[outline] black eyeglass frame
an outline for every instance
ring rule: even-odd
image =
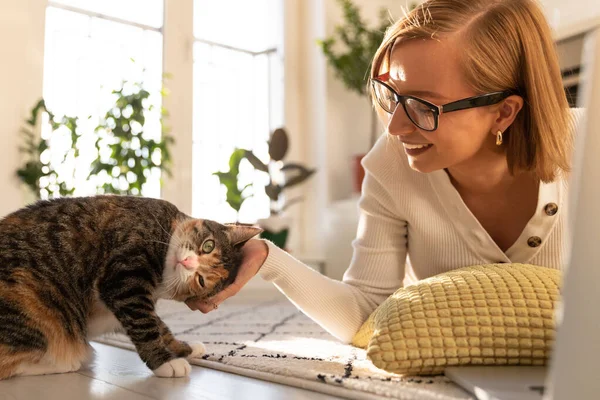
[[[496,104],[510,96],[517,93],[513,90],[509,90],[494,92],[462,99],[442,105],[437,105],[423,99],[414,96],[406,95],[400,95],[389,85],[378,79],[371,79],[371,85],[374,95],[382,109],[392,115],[397,108],[398,104],[402,104],[405,113],[412,123],[420,129],[431,132],[437,130],[439,123],[439,116],[444,113],[486,106]],[[406,108],[406,100],[412,99],[428,107],[434,113],[434,125],[433,129],[425,129],[415,122]],[[393,110],[387,110],[376,95],[375,84],[382,85],[393,93],[396,105]]]

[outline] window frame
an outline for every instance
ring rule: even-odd
[[[163,176],[160,197],[176,205],[183,212],[191,216],[193,207],[193,135],[194,65],[194,43],[201,43],[255,56],[265,55],[269,57],[282,53],[283,48],[273,47],[258,51],[253,51],[199,38],[194,35],[194,0],[163,0],[163,25],[159,27],[149,25],[49,0],[45,6],[46,10],[50,7],[145,30],[160,33],[162,37],[162,72],[167,78],[163,80],[163,85],[169,95],[163,98],[163,107],[169,111],[169,117],[165,121],[175,141],[172,147],[172,176]],[[269,125],[272,125],[272,115],[268,115]],[[285,102],[285,83],[283,83],[283,94]],[[274,109],[269,102],[269,114]],[[285,121],[285,114],[281,119]],[[269,87],[269,93],[273,88]]]

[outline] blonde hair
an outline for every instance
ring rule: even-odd
[[[542,182],[554,181],[558,172],[569,172],[572,143],[568,103],[564,92],[558,59],[550,28],[539,5],[533,0],[429,0],[413,10],[387,29],[384,39],[374,57],[370,73],[371,79],[387,71],[391,49],[396,40],[435,39],[448,34],[461,35],[463,45],[461,63],[468,83],[479,94],[515,88],[524,100],[524,105],[513,123],[503,134],[510,173],[517,171],[533,171]]]

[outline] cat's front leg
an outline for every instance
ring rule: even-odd
[[[168,328],[155,312],[155,305],[152,299],[152,284],[139,278],[144,274],[127,273],[129,274],[116,273],[103,279],[99,282],[100,298],[119,321],[135,346],[140,357],[145,363],[158,377],[180,377],[189,375],[191,368],[185,357],[189,356],[193,351],[188,345],[180,346],[179,351],[172,351],[176,346],[173,337]]]
[[[181,377],[189,375],[191,368],[186,358],[192,353],[192,347],[173,338],[168,329],[154,311],[149,309],[149,303],[145,308],[140,308],[140,303],[130,303],[121,307],[116,307],[115,314],[121,323],[134,344],[139,355],[149,368],[159,377]]]
[[[179,357],[185,357],[189,359],[195,358],[200,356],[206,353],[206,349],[203,343],[199,342],[191,343],[189,344],[183,341],[177,340],[172,334],[167,326],[163,322],[163,329],[161,332],[161,334],[165,343],[170,350]]]
[[[202,343],[195,343],[189,344],[185,342],[177,340],[172,334],[169,329],[159,317],[158,319],[160,326],[162,341],[167,347],[177,358],[161,365],[158,369],[152,370],[158,377],[188,376],[191,368],[188,362],[183,357],[189,359],[201,356],[207,351]],[[181,371],[182,367],[184,375],[178,375]]]

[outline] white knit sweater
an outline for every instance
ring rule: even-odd
[[[348,343],[373,310],[396,290],[406,284],[457,268],[484,263],[528,263],[561,270],[565,264],[569,245],[567,238],[568,185],[565,179],[540,185],[536,212],[514,244],[505,253],[500,249],[464,203],[444,170],[423,174],[411,169],[400,143],[394,137],[383,136],[363,161],[366,173],[362,196],[359,203],[360,215],[357,236],[353,243],[354,252],[351,264],[341,281],[331,279],[305,265],[269,242],[269,255],[259,272],[262,278],[273,283],[303,312],[340,340]],[[578,109],[573,114],[576,128],[583,113]],[[552,215],[553,203],[558,207],[557,213]]]

